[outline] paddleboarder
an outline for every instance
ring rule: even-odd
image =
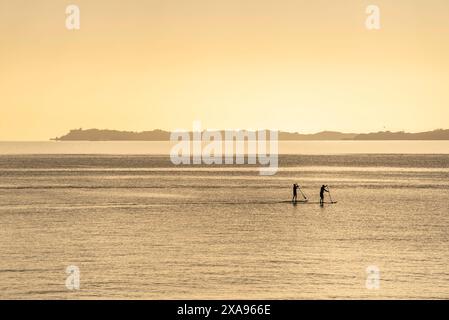
[[[299,189],[300,188],[298,184],[294,183],[293,186],[293,195],[292,202],[295,203],[297,202],[297,189]]]
[[[320,205],[323,205],[324,203],[324,192],[328,192],[329,194],[329,190],[327,185],[322,185],[320,191]]]

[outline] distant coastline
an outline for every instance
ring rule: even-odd
[[[400,132],[393,132],[387,131],[368,133],[344,133],[333,131],[324,131],[313,134],[304,134],[279,131],[279,141],[320,141],[331,140],[335,141],[342,140],[351,140],[355,141],[372,140],[449,140],[449,129],[439,129],[437,130],[416,133]],[[57,141],[170,141],[170,131],[158,130],[138,132],[111,130],[91,129],[74,129],[65,135],[51,139]]]

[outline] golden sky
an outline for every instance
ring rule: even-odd
[[[138,131],[156,129],[190,129],[194,120],[200,120],[206,129],[267,128],[308,133],[324,130],[359,132],[386,130],[422,131],[449,127],[449,0],[343,0],[339,1],[323,0],[74,0],[0,0],[0,140],[43,140],[62,135],[72,128],[94,128]],[[65,28],[65,7],[70,4],[79,5],[81,12],[81,30],[70,31]],[[381,8],[381,30],[371,32],[365,28],[366,8],[371,3]]]

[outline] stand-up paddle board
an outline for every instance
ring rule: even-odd
[[[280,203],[284,203],[297,204],[320,204],[320,202],[313,202],[306,200],[300,200],[295,202],[297,203],[290,201],[292,200],[288,201],[287,200],[285,201],[280,201]],[[323,202],[323,204],[337,204],[338,202],[339,201],[335,201],[331,202]]]

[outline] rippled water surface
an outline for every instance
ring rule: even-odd
[[[282,155],[280,161],[280,171],[272,177],[260,177],[255,167],[173,167],[167,157],[137,155],[0,155],[0,298],[122,298],[169,299],[271,298],[280,299],[322,298],[449,298],[449,155],[344,154],[338,155]],[[77,265],[81,272],[81,290],[69,291],[65,286],[67,265]],[[292,182],[298,182],[310,200],[308,204],[289,204]],[[368,265],[380,268],[380,289],[368,290],[365,284]],[[334,205],[318,206],[319,185],[329,183]]]

